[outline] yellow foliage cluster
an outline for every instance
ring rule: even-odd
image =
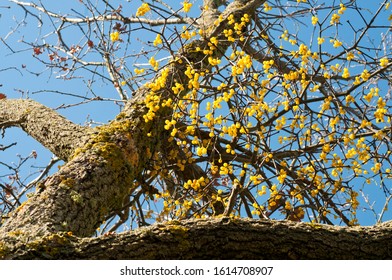
[[[384,55],[368,63],[369,58],[363,55],[358,44],[344,41],[339,28],[346,24],[343,19],[348,9],[353,9],[352,5],[336,4],[327,17],[321,18],[322,13],[314,9],[308,19],[312,25],[314,44],[309,44],[284,24],[272,33],[257,29],[261,26],[252,26],[252,16],[247,14],[237,17],[233,14],[224,19],[221,14],[214,23],[215,27],[224,23],[221,33],[206,38],[208,32],[195,25],[183,26],[178,36],[184,49],[201,58],[200,66],[189,62],[187,56],[170,61],[185,70],[183,77],[171,79],[170,67],[160,66],[154,55],[149,58],[150,72],[157,73],[152,82],[145,85],[149,90],[145,103],[147,110],[143,116],[146,123],[159,119],[161,110],[168,108],[174,113],[162,121],[170,145],[177,146],[166,153],[173,165],[181,171],[186,171],[189,165],[200,162],[206,176],[185,180],[181,186],[181,196],[176,197],[165,189],[154,199],[163,199],[164,209],[158,216],[162,219],[173,212],[175,217],[184,217],[192,212],[195,218],[214,213],[214,202],[222,202],[224,207],[228,207],[230,191],[229,185],[236,181],[242,189],[252,190],[261,200],[248,202],[253,208],[252,215],[272,214],[278,209],[290,219],[301,220],[305,215],[305,204],[324,199],[329,195],[333,198],[344,197],[349,205],[353,215],[350,223],[356,224],[355,214],[359,204],[356,192],[347,184],[354,178],[362,178],[370,183],[369,175],[385,173],[385,161],[374,159],[376,152],[367,145],[370,141],[382,141],[386,134],[386,127],[374,130],[376,124],[386,124],[390,121],[389,104],[383,97],[374,77],[389,67],[390,56]],[[331,216],[338,217],[329,202],[324,201],[325,205],[319,207],[317,211],[321,220]],[[272,16],[278,7],[264,2],[262,15]],[[162,48],[164,33],[158,33],[152,44],[157,50]],[[169,177],[167,170],[160,172],[162,161],[157,160],[153,170],[163,178]],[[150,10],[144,3],[138,10],[137,16],[141,16]],[[185,0],[181,11],[189,12],[193,4]],[[241,46],[250,42],[250,46],[261,49],[257,53]],[[274,38],[277,33],[282,44],[278,47],[271,43]],[[207,191],[218,186],[225,186],[221,189],[206,195]],[[298,0],[298,7],[307,6],[307,1]],[[145,69],[135,69],[135,74],[146,74]],[[112,33],[111,40],[116,42],[120,38]],[[204,49],[201,44],[191,45],[193,41],[203,41]],[[227,44],[232,45],[222,53]],[[196,207],[203,210],[193,212]],[[324,44],[327,38],[331,44]]]

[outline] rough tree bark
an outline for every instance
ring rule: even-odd
[[[153,121],[147,122],[142,118],[148,111],[145,100],[150,88],[146,86],[140,88],[127,103],[124,110],[109,124],[92,129],[76,125],[60,116],[55,112],[31,100],[0,100],[0,123],[2,127],[18,126],[49,149],[66,163],[59,171],[37,186],[37,192],[10,215],[0,228],[0,258],[11,259],[53,258],[92,259],[143,259],[262,258],[391,258],[391,224],[372,227],[340,228],[287,222],[220,219],[194,220],[161,224],[122,234],[90,238],[107,214],[120,208],[124,197],[133,191],[132,183],[141,173],[151,154],[161,149],[162,140],[168,137],[163,127],[164,121],[172,112],[166,108],[161,108],[154,112]],[[197,40],[183,47],[172,62],[162,70],[151,83],[164,82],[158,85],[157,96],[162,100],[173,94],[170,89],[175,80],[187,84],[189,78],[185,75],[186,65],[192,65],[196,70],[209,68],[202,53],[196,52],[196,48],[206,49],[210,37],[221,37],[228,21],[223,20],[217,25],[213,24],[220,14],[214,5],[214,1],[210,1],[210,11],[202,15],[200,25],[207,27],[204,40]],[[225,20],[231,13],[238,19],[245,13],[252,14],[265,0],[242,1],[238,0],[229,5],[220,15]],[[219,57],[223,55],[228,45],[220,44],[214,56]]]
[[[80,238],[62,233],[50,235],[8,251],[2,250],[2,256],[6,258],[27,259],[388,259],[392,258],[392,226],[390,222],[379,225],[367,227],[343,227],[282,221],[220,218],[218,219],[175,221],[157,224],[132,231],[119,234],[111,234],[94,238]]]

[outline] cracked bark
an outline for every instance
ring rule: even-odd
[[[290,222],[286,221],[256,220],[223,218],[219,219],[177,221],[159,224],[129,232],[103,236],[96,238],[80,238],[63,235],[58,235],[40,240],[22,250],[7,253],[9,258],[24,259],[46,259],[51,258],[58,259],[390,259],[392,255],[392,226],[391,222],[369,227],[343,227]]]
[[[47,148],[55,155],[63,160],[68,160],[70,156],[77,146],[82,145],[87,139],[91,129],[73,123],[49,108],[35,101],[27,99],[2,99],[0,103],[0,127],[6,128],[12,126],[18,126],[28,134]]]
[[[123,234],[89,238],[108,213],[120,208],[123,197],[132,192],[132,183],[142,171],[147,162],[146,151],[159,151],[167,135],[163,128],[164,121],[172,114],[170,109],[164,108],[157,111],[154,120],[146,123],[142,117],[148,110],[144,101],[149,91],[148,87],[141,87],[126,104],[124,111],[109,124],[93,129],[85,128],[72,123],[50,109],[30,100],[0,100],[0,127],[18,126],[66,162],[61,169],[38,186],[36,194],[10,215],[0,228],[0,258],[13,259],[51,258],[90,259],[126,259],[131,258],[148,259],[255,258],[391,258],[391,224],[373,227],[340,228],[284,222],[218,219],[176,222],[160,224]],[[174,94],[170,91],[175,80],[187,84],[188,78],[185,74],[186,66],[191,65],[196,69],[208,68],[204,54],[194,51],[197,47],[205,49],[212,35],[221,38],[227,23],[224,19],[216,27],[213,23],[219,14],[213,9],[202,15],[203,26],[208,26],[204,39],[191,42],[178,52],[177,57],[182,59],[186,64],[175,60],[159,73],[152,82],[160,78],[164,70],[168,71],[167,83],[157,93],[162,100]],[[241,1],[229,4],[222,14],[223,19],[232,14],[239,18],[245,13],[251,14],[265,0]],[[224,54],[229,44],[222,43],[214,55],[218,58]],[[153,137],[146,137],[149,132]],[[215,1],[204,1],[211,4]]]

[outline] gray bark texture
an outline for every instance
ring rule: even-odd
[[[132,183],[140,176],[149,159],[145,151],[159,152],[168,136],[164,128],[164,121],[170,117],[172,112],[166,107],[156,111],[154,120],[146,123],[142,116],[148,111],[145,102],[149,89],[142,86],[126,104],[124,111],[108,124],[92,129],[76,125],[62,117],[52,110],[31,100],[0,100],[0,127],[18,126],[66,162],[59,171],[38,185],[36,193],[11,214],[0,227],[0,259],[341,259],[391,259],[391,223],[370,227],[354,227],[346,228],[280,221],[215,218],[204,220],[172,221],[121,234],[111,234],[95,238],[90,238],[107,215],[121,208],[123,198],[133,192]],[[196,40],[179,50],[177,58],[158,74],[152,82],[160,78],[163,72],[168,73],[166,82],[156,94],[163,100],[172,95],[171,89],[175,80],[187,84],[189,78],[184,73],[188,64],[197,69],[208,69],[208,63],[204,63],[205,57],[196,48],[205,49],[211,37],[222,38],[227,23],[225,19],[216,26],[212,24],[219,14],[215,6],[211,5],[212,9],[202,17],[203,25],[208,26],[204,40]],[[264,0],[234,1],[221,14],[224,19],[232,14],[239,19],[244,13],[252,14],[257,7],[263,4]],[[222,43],[216,51],[214,57],[222,57],[228,46]]]
[[[111,234],[95,238],[77,238],[63,233],[45,237],[18,249],[6,253],[7,258],[26,259],[392,259],[392,226],[391,222],[369,227],[343,227],[282,221],[238,219],[222,218],[212,218],[204,220],[173,221],[159,224],[120,234]]]

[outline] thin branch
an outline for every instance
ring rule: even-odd
[[[135,17],[124,17],[117,14],[113,15],[101,15],[93,17],[80,18],[76,18],[68,17],[55,13],[51,12],[44,8],[34,3],[17,1],[15,0],[10,0],[13,2],[21,6],[26,7],[30,7],[34,8],[39,11],[44,13],[51,17],[60,19],[64,22],[67,22],[73,24],[88,23],[104,21],[119,21],[125,24],[134,23],[140,23],[147,24],[151,26],[156,26],[172,24],[192,24],[195,22],[190,18],[180,18],[162,19],[158,19],[154,20],[150,19]]]

